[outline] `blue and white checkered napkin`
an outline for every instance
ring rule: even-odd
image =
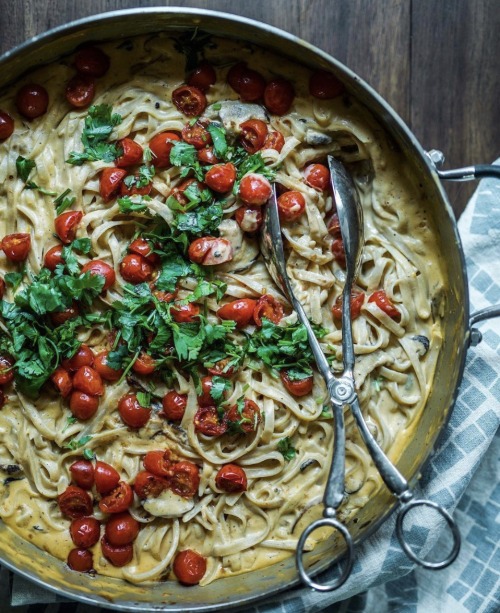
[[[498,613],[500,606],[500,485],[498,465],[500,454],[500,436],[495,436],[500,422],[500,318],[481,323],[482,343],[468,352],[465,374],[451,419],[446,427],[415,491],[417,497],[431,498],[454,513],[462,534],[462,550],[457,560],[448,569],[434,572],[416,568],[402,552],[395,534],[395,520],[392,516],[368,541],[358,548],[352,576],[342,588],[330,594],[320,594],[304,588],[293,589],[281,596],[245,609],[244,613],[309,613],[326,610],[332,613],[365,613],[395,611],[402,613]],[[500,181],[483,179],[459,222],[459,228],[467,260],[472,312],[500,302]],[[418,515],[416,510],[406,519],[413,522],[411,530],[426,542],[423,551],[433,549],[447,551],[449,547],[449,533],[441,534],[424,510]],[[12,591],[13,613],[20,613],[24,610],[16,607],[36,602],[55,603],[63,600],[15,576]],[[8,602],[9,584],[5,568],[0,574],[0,603]],[[72,613],[93,613],[100,610],[84,605],[75,606]],[[57,613],[57,607],[52,604],[46,613]],[[328,581],[328,571],[321,580]]]

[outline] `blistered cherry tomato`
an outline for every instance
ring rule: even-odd
[[[170,450],[156,450],[150,451],[144,456],[143,463],[145,470],[159,477],[168,478],[172,477],[175,464],[172,460]]]
[[[203,61],[197,66],[189,76],[187,80],[187,84],[196,87],[205,93],[216,81],[216,74],[215,70],[211,64],[205,61]]]
[[[156,369],[156,362],[153,357],[143,351],[137,358],[132,366],[132,370],[137,373],[141,375],[146,376],[152,374]]]
[[[0,244],[1,248],[4,252],[6,257],[11,261],[16,263],[26,260],[31,246],[31,239],[30,234],[24,233],[15,233],[4,236]]]
[[[149,263],[153,265],[157,265],[160,260],[159,255],[153,252],[152,247],[150,242],[142,238],[137,238],[130,244],[128,248],[129,252],[134,253],[140,255],[146,259]]]
[[[359,316],[361,312],[361,308],[364,304],[365,294],[362,292],[352,292],[350,300],[351,312],[351,320],[355,320]],[[334,319],[341,321],[342,317],[342,295],[339,295],[334,304],[332,308],[332,314]]]
[[[309,90],[311,95],[320,99],[332,99],[343,93],[344,87],[341,81],[331,73],[327,71],[321,70],[311,74],[309,82]]]
[[[225,421],[220,421],[216,406],[201,406],[197,411],[194,418],[194,425],[195,431],[205,435],[206,436],[219,436],[225,433],[227,429],[227,425]]]
[[[116,278],[116,274],[114,270],[110,265],[105,262],[101,260],[95,259],[97,260],[92,260],[84,264],[81,270],[82,275],[87,272],[93,275],[97,275],[103,277],[105,281],[102,290],[104,292],[115,283]]]
[[[179,552],[175,557],[173,567],[174,573],[181,584],[188,585],[195,585],[199,583],[203,577],[206,571],[206,559],[198,553],[190,549]]]
[[[187,395],[178,393],[174,389],[165,395],[162,400],[163,410],[163,415],[168,419],[174,421],[178,421],[182,420],[187,404]]]
[[[121,398],[118,405],[118,410],[123,421],[129,427],[137,429],[143,427],[148,422],[151,412],[151,407],[142,407],[137,398],[136,394],[130,393]]]
[[[67,83],[65,94],[67,100],[70,105],[76,108],[83,108],[88,106],[92,101],[95,95],[95,84],[93,78],[86,76],[76,76]]]
[[[100,510],[105,513],[121,513],[127,510],[132,505],[133,499],[133,491],[130,485],[123,481],[120,481],[119,483],[107,496],[103,497],[99,503]]]
[[[176,323],[192,323],[197,322],[200,310],[196,304],[192,303],[189,303],[184,305],[177,305],[172,307],[170,312],[173,318]]]
[[[220,490],[230,493],[237,493],[247,491],[247,478],[244,469],[235,464],[228,464],[223,466],[219,469],[215,478],[216,487]]]
[[[295,96],[295,92],[291,83],[287,80],[283,78],[278,78],[269,82],[266,86],[264,92],[264,104],[271,114],[283,115],[289,111]]]
[[[200,396],[198,396],[198,403],[200,407],[212,407],[214,404],[214,400],[211,395],[211,391],[213,384],[211,376],[206,376],[201,378],[201,387],[202,391]]]
[[[176,299],[177,295],[177,289],[173,292],[169,292],[161,290],[155,290],[152,292],[155,298],[160,302],[170,303],[174,301]]]
[[[70,398],[69,406],[73,416],[80,420],[84,421],[93,417],[97,411],[99,402],[98,397],[90,395],[82,391],[72,391]]]
[[[199,162],[203,164],[213,165],[218,163],[219,159],[215,155],[213,147],[206,147],[197,151],[197,155]]]
[[[331,250],[337,263],[343,268],[347,267],[346,266],[346,261],[345,250],[342,238],[338,238],[333,241],[331,245]]]
[[[243,202],[250,205],[259,206],[265,204],[272,194],[272,188],[270,182],[262,175],[255,173],[249,173],[242,178],[239,188],[239,196]]]
[[[246,62],[239,62],[230,68],[227,74],[226,80],[229,85],[239,94],[239,87],[241,78],[245,71],[249,70],[248,69]]]
[[[11,136],[14,130],[14,121],[10,115],[5,112],[0,110],[0,140],[5,140]]]
[[[248,153],[253,154],[260,150],[264,144],[268,133],[268,129],[266,123],[257,119],[251,119],[244,122],[240,125],[241,131],[240,141],[242,146]]]
[[[251,102],[259,100],[263,96],[266,83],[264,77],[257,71],[248,68],[240,74],[237,84],[238,89],[236,90],[242,100]]]
[[[286,389],[293,395],[299,397],[306,395],[310,393],[313,387],[313,375],[302,379],[291,379],[287,371],[283,369],[280,373],[280,377]]]
[[[82,211],[67,211],[56,217],[54,224],[56,233],[62,242],[66,245],[71,243],[75,238],[77,228],[83,217]]]
[[[176,141],[180,141],[181,140],[178,134],[171,132],[162,132],[153,137],[149,144],[149,147],[153,154],[152,165],[158,168],[170,168],[172,165],[170,161],[170,152]]]
[[[206,146],[212,144],[212,139],[210,134],[204,126],[199,121],[192,125],[189,123],[183,128],[182,133],[182,139],[187,143],[194,146],[197,149],[201,149]]]
[[[102,77],[109,70],[110,64],[110,59],[101,49],[91,46],[81,48],[76,54],[74,63],[76,69],[80,74],[94,77]]]
[[[130,563],[133,558],[133,548],[132,544],[122,545],[116,546],[111,544],[104,535],[101,540],[101,548],[103,556],[115,567],[122,567]]]
[[[73,542],[77,547],[85,548],[89,548],[93,546],[98,542],[100,535],[100,523],[95,517],[80,517],[82,518],[77,518],[72,521],[70,527],[70,535]]]
[[[11,382],[14,378],[14,371],[13,369],[14,361],[11,357],[4,355],[0,355],[0,385],[5,385]]]
[[[67,563],[70,569],[74,571],[81,572],[88,572],[92,570],[93,566],[93,558],[92,554],[89,550],[82,548],[73,548],[69,553],[67,559]]]
[[[68,307],[62,311],[54,312],[49,315],[53,324],[57,326],[64,324],[65,322],[78,316],[79,314],[79,310],[78,305],[74,302],[72,306]]]
[[[117,487],[121,477],[116,469],[107,463],[100,461],[96,461],[94,471],[94,477],[96,489],[99,494],[107,494]]]
[[[124,280],[133,284],[137,284],[145,282],[149,280],[153,273],[153,266],[149,263],[147,259],[140,255],[132,253],[125,256],[120,264],[120,273]]]
[[[44,87],[38,84],[29,83],[25,85],[18,90],[16,97],[16,105],[19,113],[28,119],[34,119],[46,113],[48,107],[49,101],[48,93]]]
[[[241,430],[246,433],[250,433],[256,431],[257,427],[261,420],[261,413],[257,404],[253,401],[245,398],[243,408],[240,412],[238,405],[234,405],[226,412],[225,419],[231,424],[237,425],[237,430]]]
[[[279,215],[281,220],[286,222],[295,221],[304,213],[306,205],[305,199],[302,193],[297,191],[287,191],[279,196],[277,202]]]
[[[375,302],[378,307],[394,320],[399,322],[401,318],[401,312],[395,307],[393,303],[389,298],[384,290],[378,290],[369,297],[368,302]]]
[[[253,316],[255,323],[258,327],[262,327],[262,318],[264,317],[276,324],[280,322],[283,316],[283,305],[272,296],[265,294],[259,299],[254,310]]]
[[[339,218],[337,213],[333,213],[333,214],[328,223],[327,228],[328,232],[335,238],[341,238],[341,231]]]
[[[76,371],[83,366],[92,366],[94,361],[94,354],[91,348],[86,344],[82,343],[77,351],[73,356],[62,361],[62,366],[67,370],[72,371]]]
[[[267,135],[262,148],[265,149],[273,149],[278,152],[282,152],[281,151],[285,143],[285,139],[282,133],[278,131],[271,131]]]
[[[104,392],[104,386],[100,376],[96,370],[89,366],[83,366],[74,374],[73,381],[73,387],[77,390],[81,391],[91,396],[101,396]]]
[[[153,498],[160,496],[162,492],[166,490],[169,486],[169,481],[148,471],[141,471],[136,476],[134,484],[134,491],[140,499]]]
[[[263,219],[262,211],[260,207],[254,207],[249,205],[245,205],[235,210],[235,220],[243,231],[249,233],[254,233],[261,227]]]
[[[212,367],[207,367],[208,372],[214,376],[220,376],[226,378],[231,378],[235,373],[235,369],[234,365],[229,366],[231,359],[229,358],[224,358],[224,359],[216,361]]]
[[[205,176],[205,183],[209,188],[218,193],[225,193],[231,190],[236,180],[236,167],[231,163],[227,163],[223,164],[217,164],[208,170]]]
[[[53,373],[50,378],[55,387],[62,397],[64,398],[68,397],[71,392],[73,388],[71,377],[69,373],[65,368],[59,367]]]
[[[330,180],[330,175],[329,171],[327,167],[321,164],[310,164],[305,168],[304,173],[304,179],[306,184],[316,189],[323,191],[329,188]]]
[[[69,469],[73,480],[76,484],[79,487],[86,490],[90,490],[94,484],[94,468],[91,462],[87,460],[79,460],[70,465]]]
[[[109,366],[107,360],[109,353],[108,351],[103,351],[96,356],[94,363],[94,368],[105,381],[113,382],[118,381],[121,377],[123,373],[122,369],[116,370]]]
[[[143,153],[143,148],[135,141],[129,138],[123,138],[117,142],[118,147],[122,150],[122,154],[115,160],[115,166],[122,168],[126,168],[138,164],[142,161]]]
[[[99,191],[101,196],[105,202],[111,201],[118,191],[121,186],[123,180],[127,173],[125,169],[113,167],[109,167],[102,170],[99,181]]]
[[[58,496],[58,504],[62,514],[72,519],[90,515],[92,514],[92,500],[88,493],[80,487],[69,485],[64,492]]]
[[[186,116],[193,117],[201,115],[207,106],[207,100],[204,93],[198,87],[183,85],[172,91],[172,100],[177,109]]]
[[[51,248],[45,253],[44,260],[44,267],[48,268],[49,270],[54,271],[57,265],[61,265],[65,263],[62,257],[62,251],[63,247],[60,245],[56,245]]]
[[[107,540],[111,545],[116,546],[128,545],[135,540],[139,532],[139,522],[127,512],[116,514],[107,521],[105,528],[105,536]]]
[[[253,313],[257,304],[256,300],[248,298],[235,300],[224,305],[218,309],[217,314],[222,320],[231,320],[236,322],[238,328],[241,328],[247,325],[251,322],[253,322]]]
[[[175,494],[187,498],[193,497],[196,493],[199,486],[200,480],[198,468],[195,464],[189,461],[182,461],[175,464],[173,468],[173,475],[170,480],[170,487]]]
[[[224,263],[233,259],[233,249],[231,243],[226,239],[207,236],[196,239],[190,244],[188,251],[188,256],[193,262],[207,266],[212,266]]]

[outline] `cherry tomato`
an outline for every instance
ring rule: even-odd
[[[239,93],[241,77],[248,69],[246,62],[239,62],[231,67],[228,72],[226,80],[229,85],[238,93]]]
[[[272,194],[272,188],[270,183],[266,178],[259,174],[255,173],[249,173],[242,178],[239,188],[239,196],[243,202],[250,205],[259,206],[265,204]]]
[[[280,377],[286,389],[293,395],[299,397],[304,396],[310,393],[313,387],[313,375],[302,379],[291,379],[286,370],[282,370],[280,373]]]
[[[220,490],[230,493],[237,493],[247,491],[247,478],[244,469],[235,464],[228,464],[223,466],[219,469],[215,478],[216,487]]]
[[[11,382],[14,378],[14,371],[13,369],[14,361],[11,357],[4,355],[0,355],[0,385],[5,385]]]
[[[50,316],[51,320],[54,325],[58,326],[63,324],[70,319],[77,317],[79,314],[79,310],[78,305],[74,302],[72,306],[68,307],[62,311],[56,312],[51,313]]]
[[[91,348],[87,344],[82,343],[76,353],[70,358],[66,359],[62,361],[62,366],[67,370],[72,371],[76,371],[83,366],[92,366],[94,362],[94,354]]]
[[[278,131],[271,131],[267,135],[263,145],[262,149],[273,149],[278,152],[282,152],[281,151],[285,143],[285,139],[282,133]]]
[[[104,386],[101,378],[97,371],[89,366],[83,366],[74,374],[73,381],[73,387],[77,390],[81,391],[91,396],[102,396],[104,393]]]
[[[283,115],[289,111],[295,96],[295,92],[291,83],[287,80],[283,78],[278,78],[269,82],[266,86],[264,92],[264,104],[270,113],[279,115]]]
[[[4,252],[6,257],[13,262],[22,262],[27,258],[31,245],[31,239],[30,234],[24,233],[15,233],[4,236],[0,244],[1,248]]]
[[[4,295],[5,291],[5,283],[4,279],[0,278],[0,299],[2,299]]]
[[[73,416],[80,420],[84,421],[93,417],[97,411],[99,403],[98,397],[90,395],[81,391],[73,391],[70,397],[69,406]]]
[[[211,395],[211,391],[213,384],[211,376],[206,376],[201,378],[201,387],[202,391],[200,396],[198,396],[198,403],[200,407],[212,407],[214,404],[214,400]]]
[[[130,485],[123,481],[120,481],[119,483],[107,496],[103,497],[99,503],[100,510],[105,513],[121,513],[127,510],[133,504],[133,491]]]
[[[84,548],[89,548],[93,546],[98,542],[100,535],[100,523],[95,517],[80,517],[82,518],[77,518],[72,521],[70,527],[70,535],[73,542],[77,547]]]
[[[231,163],[227,163],[223,164],[217,164],[208,170],[205,176],[205,183],[209,188],[218,193],[226,193],[232,189],[236,180],[236,167]]]
[[[362,292],[352,292],[350,300],[351,310],[351,320],[355,319],[360,316],[361,308],[364,304],[365,294]],[[332,308],[332,314],[334,319],[341,321],[342,317],[342,295],[339,295],[334,304]]]
[[[162,132],[153,137],[149,144],[149,147],[153,154],[152,165],[158,168],[170,168],[172,165],[170,161],[170,153],[175,142],[181,140],[178,134],[171,132]]]
[[[143,153],[143,148],[135,141],[129,138],[120,139],[117,144],[119,148],[124,152],[115,160],[115,166],[122,168],[126,168],[138,164],[142,161]]]
[[[78,460],[71,465],[69,469],[73,480],[77,486],[83,489],[88,490],[92,489],[94,482],[94,468],[91,462],[87,460]]]
[[[196,238],[190,245],[188,249],[188,256],[193,262],[207,266],[211,266],[221,264],[233,259],[233,249],[231,244],[227,239],[211,237]]]
[[[68,397],[71,392],[73,388],[72,381],[69,373],[65,368],[59,367],[53,373],[50,378],[55,387],[62,397],[64,398]]]
[[[54,271],[57,265],[61,265],[65,263],[62,257],[62,245],[56,245],[51,248],[45,253],[44,260],[44,267],[50,269],[48,270]]]
[[[241,100],[252,102],[261,99],[264,93],[266,83],[264,77],[257,71],[247,68],[246,70],[242,71],[237,82],[237,92],[240,96]]]
[[[204,93],[198,87],[183,85],[173,91],[172,98],[173,103],[180,112],[189,117],[193,117],[201,115],[207,106],[207,100]]]
[[[189,304],[173,306],[170,311],[173,318],[176,323],[192,323],[197,322],[200,310],[196,304],[192,303],[187,303]]]
[[[194,146],[197,149],[201,149],[207,145],[209,145],[213,142],[210,134],[202,124],[202,123],[198,121],[192,125],[189,123],[183,128],[182,133],[182,139],[187,143]]]
[[[74,571],[81,572],[89,572],[93,567],[93,558],[92,554],[89,550],[81,548],[73,548],[69,553],[67,559],[67,563],[70,569]]]
[[[399,322],[401,318],[401,314],[400,312],[389,298],[384,290],[376,291],[369,297],[368,302],[375,302],[379,308],[383,311],[390,317],[395,320]]]
[[[220,421],[217,410],[215,406],[202,406],[197,411],[194,418],[194,425],[195,431],[205,435],[206,436],[219,436],[225,433],[227,429],[227,425],[225,421]]]
[[[123,421],[129,427],[137,429],[143,427],[149,420],[151,412],[151,408],[142,407],[137,399],[136,394],[130,393],[121,398],[118,405],[118,410]]]
[[[148,471],[141,471],[136,476],[134,484],[134,491],[140,499],[153,498],[157,497],[169,487],[169,481]]]
[[[177,289],[173,292],[168,292],[161,290],[155,290],[154,289],[153,294],[157,300],[161,302],[170,303],[174,301],[176,299],[177,295]]]
[[[280,322],[283,316],[283,307],[281,303],[276,300],[273,296],[265,294],[259,299],[254,310],[253,316],[255,323],[258,327],[262,327],[262,318],[264,317],[276,324]]]
[[[340,95],[344,91],[344,87],[341,81],[331,73],[327,71],[321,70],[311,74],[309,82],[309,90],[311,95],[317,98],[325,100],[334,98]]]
[[[163,415],[168,419],[174,421],[178,421],[182,420],[187,404],[187,394],[181,394],[174,390],[172,390],[165,395],[162,400],[163,410]]]
[[[56,233],[64,245],[70,244],[75,238],[77,228],[83,217],[82,211],[67,211],[56,217],[54,224]]]
[[[105,525],[105,536],[109,544],[115,546],[119,546],[131,544],[136,538],[139,532],[139,522],[127,512],[123,512],[112,516]]]
[[[251,119],[244,122],[240,125],[241,131],[240,141],[242,146],[248,153],[253,154],[262,148],[265,142],[268,132],[267,124],[262,121],[257,119]]]
[[[152,374],[156,369],[156,361],[149,354],[142,352],[135,361],[132,367],[133,371],[141,375],[146,376]]]
[[[215,155],[213,147],[206,147],[197,151],[197,155],[199,162],[203,164],[213,165],[218,163],[219,159]]]
[[[341,231],[339,218],[337,213],[333,213],[333,214],[328,223],[327,228],[328,232],[335,238],[341,238]]]
[[[111,544],[104,535],[101,540],[101,548],[103,556],[115,567],[122,567],[130,563],[133,558],[133,548],[132,544],[122,545],[116,546]]]
[[[11,116],[5,112],[0,110],[0,141],[5,140],[11,136],[14,130],[14,122]]]
[[[96,356],[94,364],[94,367],[103,380],[107,381],[112,382],[118,381],[121,377],[123,373],[123,370],[116,370],[108,365],[107,359],[109,354],[109,351],[103,351]]]
[[[38,84],[29,83],[25,85],[18,90],[15,101],[17,109],[21,115],[30,120],[38,117],[46,113],[48,107],[49,101],[48,93],[44,87]]]
[[[157,265],[160,260],[159,255],[153,252],[152,247],[150,242],[142,238],[137,238],[130,244],[128,248],[129,252],[134,253],[143,257],[152,265]]]
[[[169,478],[173,476],[173,469],[175,465],[171,458],[171,453],[169,449],[165,450],[157,450],[149,451],[145,456],[143,460],[144,469],[156,476],[164,478]]]
[[[151,277],[154,271],[153,266],[149,263],[147,259],[140,255],[133,253],[125,256],[120,264],[120,273],[124,280],[133,284],[139,284],[148,281]]]
[[[184,192],[186,191],[188,187],[194,184],[200,192],[201,191],[206,188],[205,184],[200,182],[193,178],[190,178],[185,180],[175,187],[171,192],[171,196],[174,197],[181,206],[184,207],[188,205],[190,201],[188,197]]]
[[[99,191],[101,196],[105,202],[111,201],[120,188],[123,180],[127,173],[125,169],[113,167],[109,167],[102,170],[99,181]]]
[[[76,76],[67,83],[65,94],[67,100],[70,105],[76,108],[83,108],[88,106],[92,101],[95,95],[95,84],[93,79],[87,76]]]
[[[189,76],[186,82],[189,86],[193,86],[204,92],[206,92],[216,81],[216,74],[215,70],[211,64],[205,61],[204,61],[199,64]]]
[[[198,489],[200,481],[198,467],[193,463],[189,461],[182,461],[175,464],[173,468],[173,475],[170,481],[170,487],[175,494],[186,498],[190,498],[194,496]]]
[[[58,496],[58,504],[62,514],[72,519],[81,517],[91,515],[93,509],[92,504],[92,500],[88,493],[83,489],[77,486],[69,485],[64,492]]]
[[[81,270],[81,274],[88,273],[95,275],[102,276],[105,280],[102,292],[106,291],[110,287],[115,283],[116,278],[116,274],[113,268],[108,264],[102,260],[96,259],[97,260],[92,260],[84,264]]]
[[[121,477],[114,467],[102,461],[96,461],[94,471],[94,476],[96,489],[99,494],[108,494],[118,486]]]
[[[175,556],[173,567],[174,573],[181,584],[188,585],[195,585],[199,583],[203,577],[206,571],[206,559],[194,550],[188,549],[180,552]]]
[[[314,188],[322,191],[327,190],[330,184],[330,175],[329,171],[327,167],[321,164],[310,164],[305,168],[304,173],[304,179],[306,184]]]
[[[102,77],[109,70],[110,64],[110,59],[101,49],[91,46],[81,48],[76,54],[74,63],[76,69],[80,74],[94,77]]]
[[[232,364],[231,366],[228,365],[231,360],[230,358],[225,358],[214,363],[215,364],[211,367],[206,368],[210,374],[214,376],[220,376],[226,378],[231,378],[235,373],[235,368]]]
[[[253,401],[245,398],[243,408],[240,413],[238,405],[234,405],[226,412],[225,417],[229,425],[234,424],[245,433],[250,433],[256,431],[257,427],[261,420],[261,413],[257,404]]]
[[[302,193],[297,191],[287,191],[279,196],[277,202],[279,215],[281,220],[286,222],[295,221],[304,213],[306,206],[306,202]]]
[[[227,303],[217,310],[217,316],[224,320],[231,320],[236,322],[238,328],[244,327],[253,321],[253,313],[257,303],[256,299],[244,298]]]
[[[338,238],[333,241],[331,245],[331,250],[334,257],[337,262],[342,268],[346,268],[346,262],[345,251],[343,242],[342,238]]]
[[[134,174],[134,182],[129,187],[124,181],[120,185],[120,196],[132,196],[136,195],[145,196],[149,195],[152,191],[153,185],[151,181],[141,187],[137,187],[137,182],[141,180],[141,178],[138,174]]]
[[[235,220],[243,231],[249,233],[254,233],[261,227],[263,219],[262,211],[260,207],[253,207],[249,205],[244,205],[237,209],[235,213]]]

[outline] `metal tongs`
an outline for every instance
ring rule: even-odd
[[[443,569],[456,559],[460,549],[460,533],[453,519],[445,509],[433,501],[414,498],[407,481],[390,461],[369,431],[360,407],[354,379],[354,369],[355,359],[351,320],[351,290],[360,262],[360,257],[363,241],[363,229],[362,208],[353,182],[342,163],[328,155],[332,191],[337,210],[346,258],[346,275],[342,301],[342,335],[343,371],[339,377],[334,375],[317,339],[302,305],[296,298],[287,273],[286,268],[275,187],[266,207],[263,230],[261,237],[261,249],[268,269],[273,279],[289,298],[301,322],[307,330],[308,340],[319,370],[325,381],[330,398],[334,419],[334,446],[331,466],[325,489],[323,518],[314,521],[304,530],[299,539],[296,552],[296,561],[299,574],[305,584],[318,591],[326,592],[336,590],[345,583],[352,569],[354,558],[353,539],[346,526],[336,518],[336,512],[344,497],[345,457],[345,440],[344,407],[349,407],[371,456],[385,484],[398,500],[400,506],[396,524],[396,532],[400,543],[407,556],[415,562],[428,569]],[[405,535],[403,524],[406,513],[418,506],[432,507],[444,518],[452,531],[453,545],[451,552],[442,561],[429,562],[421,558],[415,553]],[[341,534],[346,544],[345,564],[339,577],[330,584],[321,584],[314,581],[305,569],[303,558],[306,539],[316,530],[323,527],[333,528]]]

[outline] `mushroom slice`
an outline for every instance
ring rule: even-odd
[[[156,517],[173,518],[180,517],[191,510],[194,506],[194,500],[191,498],[184,498],[167,489],[162,492],[157,498],[148,498],[142,503],[145,510],[152,515]]]
[[[241,101],[228,100],[209,105],[205,111],[204,116],[210,119],[214,119],[219,118],[227,131],[235,135],[241,133],[240,124],[251,119],[258,119],[265,122],[269,122],[269,117],[264,108],[257,104],[241,102]]]

